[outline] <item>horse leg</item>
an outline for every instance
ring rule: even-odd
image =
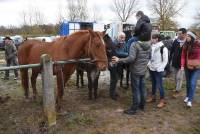
[[[79,77],[80,73],[78,68],[76,68],[76,77],[77,75],[76,80],[76,85],[78,89],[79,87]]]
[[[84,87],[84,81],[83,77],[84,75],[84,71],[81,70],[80,74],[81,80],[81,86]]]
[[[92,81],[91,74],[90,72],[87,72],[88,82],[88,90],[89,88],[88,99],[91,100],[92,98],[92,83],[93,85]]]
[[[57,97],[56,101],[57,103],[57,107],[56,107],[58,111],[61,109],[61,101],[64,94],[63,92],[64,88],[65,84],[64,86],[64,81],[63,74],[60,70],[57,74]]]
[[[32,70],[31,83],[33,91],[33,100],[36,100],[37,93],[36,84],[36,80],[39,73],[36,71]]]
[[[99,70],[96,74],[95,78],[93,82],[94,94],[94,99],[97,99],[98,95],[97,94],[98,84],[98,80],[100,75],[100,71]]]
[[[29,97],[29,80],[28,73],[28,69],[20,69],[21,81],[22,86],[23,86],[25,97],[27,100]]]

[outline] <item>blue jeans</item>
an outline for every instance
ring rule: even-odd
[[[131,74],[131,81],[132,95],[133,93],[132,97],[133,103],[131,108],[135,110],[137,110],[139,106],[145,106],[146,100],[146,96],[145,81],[145,75],[136,75],[132,73]]]
[[[150,73],[152,84],[152,95],[156,95],[156,90],[159,89],[160,93],[160,99],[164,99],[164,93],[163,82],[163,78],[162,80],[163,76],[163,72],[151,71],[150,69]]]
[[[196,70],[193,70],[185,69],[186,81],[187,92],[186,93],[186,97],[188,97],[188,101],[192,101],[196,90],[196,86],[198,77],[200,74],[200,69]]]

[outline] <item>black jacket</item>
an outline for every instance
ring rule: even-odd
[[[149,41],[151,38],[152,26],[150,22],[150,20],[148,16],[145,15],[139,19],[136,24],[135,31],[135,32],[134,36],[138,37],[140,41]]]
[[[183,46],[184,45],[180,46],[180,43],[177,38],[176,41],[175,39],[172,45],[172,48],[170,54],[170,62],[172,59],[172,66],[175,68],[179,69],[181,66],[181,55]]]

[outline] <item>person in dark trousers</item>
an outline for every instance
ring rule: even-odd
[[[164,45],[168,50],[168,60],[170,57],[170,53],[172,48],[173,40],[173,38],[172,40],[170,36],[166,36],[164,40],[163,41]],[[171,73],[171,64],[169,59],[168,62],[165,68],[164,75],[164,77],[166,77],[170,75]]]
[[[18,65],[17,54],[17,50],[15,45],[14,44],[14,43],[10,37],[6,37],[4,38],[5,46],[5,58],[7,66],[7,67],[11,66],[15,66]],[[5,73],[5,77],[2,79],[8,80],[9,78],[9,70],[6,70]],[[17,80],[18,78],[18,72],[15,68],[14,72],[15,76],[14,80]]]
[[[140,109],[144,110],[144,109],[146,102],[146,98],[145,79],[145,73],[147,69],[147,64],[149,61],[151,53],[151,49],[150,42],[148,41],[138,41],[134,44],[133,42],[130,48],[129,55],[128,57],[124,58],[119,58],[115,56],[112,57],[112,62],[120,64],[121,63],[130,63],[131,80],[132,96],[132,104],[130,108],[126,110],[124,110],[124,113],[127,114],[131,115],[135,114],[138,109]]]
[[[123,64],[112,64],[112,62],[111,62],[108,67],[108,68],[110,72],[110,95],[111,99],[116,100],[117,100],[118,94],[116,93],[116,89],[118,80],[120,77],[123,70],[122,65]],[[119,34],[118,32],[118,37],[114,42],[114,46],[113,46],[115,49],[113,53],[114,53],[114,55],[119,57],[124,58],[128,56],[128,53],[126,49],[125,40],[125,33],[121,32]]]
[[[130,48],[130,47],[133,42],[137,42],[139,39],[139,38],[144,41],[148,41],[151,37],[152,25],[151,25],[149,17],[142,12],[143,11],[139,11],[136,13],[136,17],[137,21],[136,26],[134,30],[134,34],[133,37],[128,40],[127,43],[128,48]]]
[[[184,28],[180,28],[178,31],[178,38],[174,40],[170,54],[170,61],[172,61],[172,66],[174,69],[175,78],[175,82],[176,86],[174,91],[176,92],[173,95],[174,99],[175,98],[181,95],[180,91],[181,91],[183,79],[184,73],[185,72],[181,70],[181,55],[184,42],[185,44],[187,34],[187,30]]]

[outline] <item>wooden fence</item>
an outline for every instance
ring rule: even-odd
[[[55,101],[54,90],[53,73],[53,65],[55,64],[60,65],[73,63],[82,62],[87,62],[91,60],[89,58],[85,59],[73,60],[75,59],[64,61],[58,61],[52,62],[52,60],[50,56],[46,54],[45,54],[41,56],[41,63],[35,64],[22,65],[7,67],[0,67],[0,71],[11,70],[15,69],[30,68],[41,67],[42,69],[42,80],[43,98],[43,104],[44,114],[47,120],[49,126],[55,125],[56,123],[56,118]]]

